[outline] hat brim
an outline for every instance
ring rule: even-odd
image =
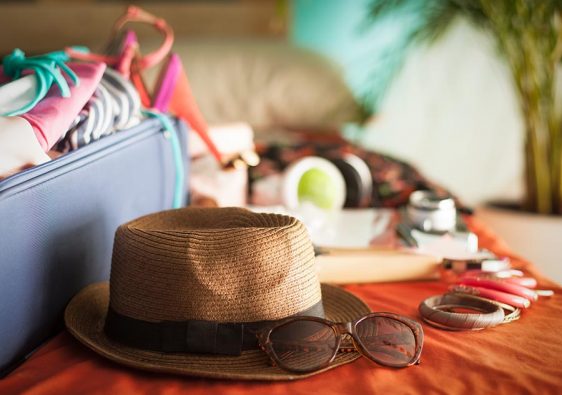
[[[65,323],[70,333],[90,349],[113,361],[127,366],[151,371],[212,378],[248,380],[293,380],[308,377],[353,361],[361,355],[356,352],[338,353],[334,361],[326,368],[311,373],[301,374],[287,372],[271,364],[267,355],[261,350],[244,351],[240,356],[225,356],[179,353],[162,353],[132,348],[111,340],[105,334],[103,329],[109,302],[109,287],[107,282],[90,285],[77,294],[71,301],[65,311]],[[338,287],[322,284],[322,295],[325,314],[327,319],[337,322],[348,322],[370,312],[369,307],[354,295]]]

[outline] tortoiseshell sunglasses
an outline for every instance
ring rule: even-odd
[[[383,366],[399,368],[419,364],[423,343],[423,329],[419,323],[406,317],[391,313],[371,313],[354,321],[346,323],[337,323],[317,317],[301,316],[292,317],[279,321],[264,329],[257,334],[260,347],[269,355],[274,364],[287,371],[298,373],[307,373],[325,368],[333,361],[339,351],[349,351],[356,350],[369,359]],[[342,339],[343,335],[349,335],[352,341],[342,345]]]

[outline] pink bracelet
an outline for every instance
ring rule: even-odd
[[[529,277],[517,277],[515,278],[509,278],[503,279],[500,281],[507,283],[513,284],[533,289],[537,287],[537,281],[535,278]]]
[[[478,270],[474,270],[468,271],[462,274],[459,278],[475,278],[486,279],[518,285],[528,288],[537,288],[537,280],[532,277],[525,277],[523,273],[517,270],[510,269],[512,270],[508,270],[497,272],[486,272]]]
[[[464,293],[478,296],[497,301],[514,307],[523,308],[528,308],[531,304],[529,300],[523,297],[509,293],[503,292],[497,290],[475,286],[471,286],[462,284],[460,285],[453,285],[448,289],[453,292]]]
[[[486,288],[516,295],[527,299],[530,301],[536,301],[538,298],[537,294],[532,290],[523,286],[511,283],[497,281],[489,279],[473,278],[464,278],[460,280],[459,284],[464,285]]]

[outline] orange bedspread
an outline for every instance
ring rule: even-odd
[[[44,346],[24,364],[0,382],[0,394],[22,393],[31,394],[178,394],[182,393],[197,394],[217,393],[238,394],[339,394],[344,393],[421,394],[562,394],[562,289],[539,275],[532,266],[512,256],[506,246],[472,218],[470,225],[479,235],[482,244],[500,254],[511,255],[516,265],[526,268],[541,280],[541,286],[554,289],[556,294],[550,298],[542,298],[523,314],[521,319],[511,324],[478,332],[449,332],[438,330],[424,324],[425,344],[420,365],[398,370],[379,367],[363,358],[344,366],[304,380],[280,383],[219,381],[147,373],[120,366],[101,357],[81,345],[66,332],[61,333]],[[445,292],[446,285],[439,282],[413,282],[407,283],[356,285],[346,287],[364,299],[374,311],[391,311],[418,318],[417,306],[425,297]]]

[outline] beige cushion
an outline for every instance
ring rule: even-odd
[[[183,40],[176,38],[174,49],[182,58],[196,98],[203,113],[209,123],[247,122],[259,133],[276,127],[302,127],[320,129],[336,128],[343,123],[359,120],[360,110],[344,80],[339,69],[326,59],[303,49],[296,48],[284,42],[269,40],[229,40],[195,39]],[[155,81],[157,70],[147,72],[147,80]],[[141,43],[144,49],[147,44]]]

